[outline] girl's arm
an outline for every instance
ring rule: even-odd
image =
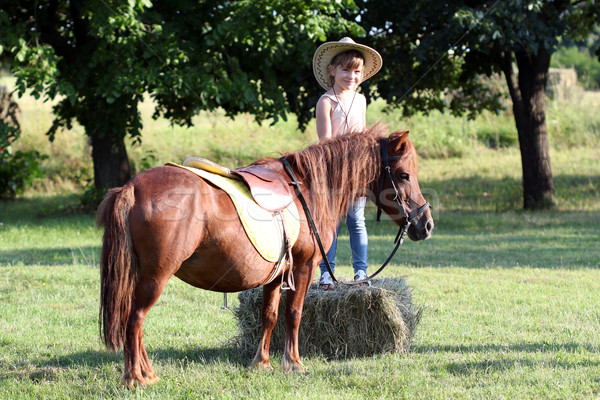
[[[316,125],[319,141],[332,137],[331,109],[330,101],[326,98],[323,97],[319,99],[316,108]]]

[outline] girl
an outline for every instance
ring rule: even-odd
[[[356,91],[359,85],[379,71],[382,65],[382,59],[378,52],[367,46],[355,43],[352,39],[346,37],[337,42],[329,42],[320,46],[315,53],[313,59],[313,69],[316,79],[326,92],[319,100],[316,107],[316,123],[318,136],[320,141],[355,131],[363,131],[366,127],[366,100],[364,96]],[[366,279],[368,238],[364,220],[364,209],[366,202],[366,197],[359,197],[350,206],[347,212],[346,221],[348,227],[353,258],[354,280]],[[334,290],[334,284],[323,260],[320,266],[321,272],[319,287],[325,290]],[[332,245],[326,256],[334,270],[337,244],[337,231]]]

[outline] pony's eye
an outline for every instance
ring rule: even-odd
[[[410,175],[407,173],[398,173],[397,176],[399,180],[404,181],[409,181],[410,179]]]

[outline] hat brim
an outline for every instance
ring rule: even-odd
[[[382,68],[382,57],[377,51],[368,46],[356,43],[332,42],[328,42],[321,45],[316,51],[313,57],[313,70],[315,77],[320,85],[326,90],[331,89],[330,75],[328,68],[333,58],[340,53],[350,50],[358,50],[364,57],[364,71],[361,83],[373,76]]]

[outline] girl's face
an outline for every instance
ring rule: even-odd
[[[355,90],[362,81],[364,67],[362,59],[357,63],[352,63],[355,65],[342,65],[338,64],[334,66],[332,65],[329,66],[329,71],[333,79],[335,88],[341,91],[344,90]]]

